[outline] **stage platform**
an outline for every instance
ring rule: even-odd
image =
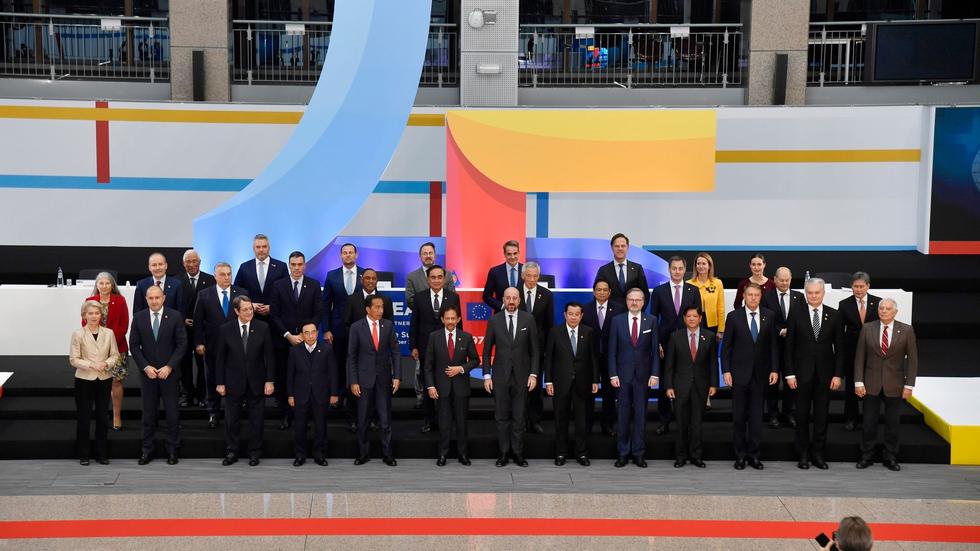
[[[916,384],[916,388],[910,403],[924,415],[926,424],[945,439],[951,446],[951,464],[976,465],[980,464],[980,409],[977,405],[977,400],[980,395],[980,378],[974,377],[951,378],[947,377],[918,377]]]

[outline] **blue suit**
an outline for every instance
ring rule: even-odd
[[[163,287],[165,298],[164,307],[172,309],[182,311],[183,305],[183,286],[180,278],[173,276],[167,275],[164,281]],[[133,310],[134,318],[136,313],[148,308],[145,297],[146,292],[155,282],[154,277],[150,276],[138,281],[135,290],[133,304]]]
[[[658,320],[658,341],[663,344],[665,353],[672,332],[685,328],[683,320],[683,313],[689,306],[694,306],[703,314],[702,305],[699,288],[685,282],[681,284],[680,308],[679,313],[674,310],[672,281],[668,281],[653,289],[650,299],[650,312]],[[661,386],[658,393],[658,411],[663,424],[668,425],[673,418],[671,402],[665,395],[666,387]]]
[[[346,371],[348,352],[348,326],[345,319],[347,313],[350,296],[347,292],[344,282],[343,266],[328,272],[324,281],[322,293],[321,326],[321,333],[331,332],[333,336],[333,349],[341,375],[341,387],[346,388],[350,386],[346,382]],[[346,408],[342,408],[346,413],[347,421],[352,424],[356,418],[356,404],[353,397],[349,394],[341,398],[346,402]],[[354,280],[353,294],[363,296],[360,278],[364,271],[363,267],[355,266],[356,276]],[[363,308],[353,320],[365,317]]]
[[[244,288],[253,302],[269,305],[273,287],[277,280],[288,277],[287,265],[280,261],[268,256],[265,284],[260,289],[256,267],[256,262],[254,258],[241,264],[237,272],[233,285]],[[268,322],[267,316],[255,315],[261,320]]]
[[[648,388],[648,381],[651,376],[659,377],[660,369],[660,360],[658,350],[658,327],[656,319],[652,316],[642,313],[638,315],[638,337],[636,347],[631,342],[631,325],[633,315],[628,312],[616,316],[612,321],[608,346],[608,368],[610,378],[618,376],[620,384],[617,403],[618,421],[618,456],[642,458],[645,452],[645,429]],[[632,420],[632,431],[630,426]]]
[[[515,279],[516,283],[511,284],[509,272],[510,266],[504,263],[493,267],[488,272],[487,279],[482,297],[484,302],[492,308],[494,313],[500,312],[503,306],[502,300],[504,291],[509,287],[513,286],[519,289],[522,284],[521,273],[523,267],[523,263],[518,263],[516,270]]]

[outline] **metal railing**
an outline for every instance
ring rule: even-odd
[[[868,23],[864,22],[810,23],[808,42],[808,60],[807,83],[815,86],[861,84],[864,78],[865,47],[868,36]]]
[[[595,87],[616,86],[626,88],[693,86],[714,87],[740,86],[746,62],[742,50],[742,25],[607,25],[588,27],[572,25],[520,25],[519,85],[531,87]]]
[[[110,17],[67,15],[44,15],[0,12],[0,77],[43,78],[53,80],[65,79],[128,80],[156,82],[169,80],[170,60],[169,28],[167,18],[135,17]]]
[[[315,84],[320,75],[329,45],[332,24],[328,22],[307,21],[302,22],[253,20],[234,20],[233,25],[233,81],[237,83],[254,84],[278,84],[282,83]],[[419,86],[430,87],[458,86],[459,46],[456,25],[448,24],[431,24]]]

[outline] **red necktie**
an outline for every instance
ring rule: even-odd
[[[883,354],[887,354],[889,346],[888,328],[886,325],[883,329],[881,344],[881,349]]]
[[[372,339],[376,352],[379,348],[379,342],[378,325],[378,321],[372,321]]]
[[[159,287],[161,286],[161,282],[158,280],[156,280],[155,283],[155,285]]]
[[[637,320],[638,318],[634,315],[631,333],[631,342],[634,347],[638,344],[638,327]]]
[[[447,344],[448,356],[449,360],[452,361],[454,353],[454,348],[452,332],[450,332],[448,336]]]
[[[690,349],[692,360],[696,359],[697,349],[695,338],[695,333],[690,333]]]

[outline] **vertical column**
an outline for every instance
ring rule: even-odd
[[[229,35],[230,14],[228,1],[170,0],[171,95],[173,100],[184,101],[193,101],[193,75],[192,52],[198,50],[204,51],[204,99],[208,101],[230,101]]]
[[[787,54],[787,61],[785,87],[785,105],[805,105],[808,28],[809,24],[809,0],[742,0],[742,16],[748,44],[748,75],[745,88],[747,105],[770,105],[774,103],[774,93],[777,88],[775,80],[778,54]]]
[[[461,22],[460,101],[462,106],[517,106],[517,100],[519,28],[518,24],[519,0],[461,0]]]

